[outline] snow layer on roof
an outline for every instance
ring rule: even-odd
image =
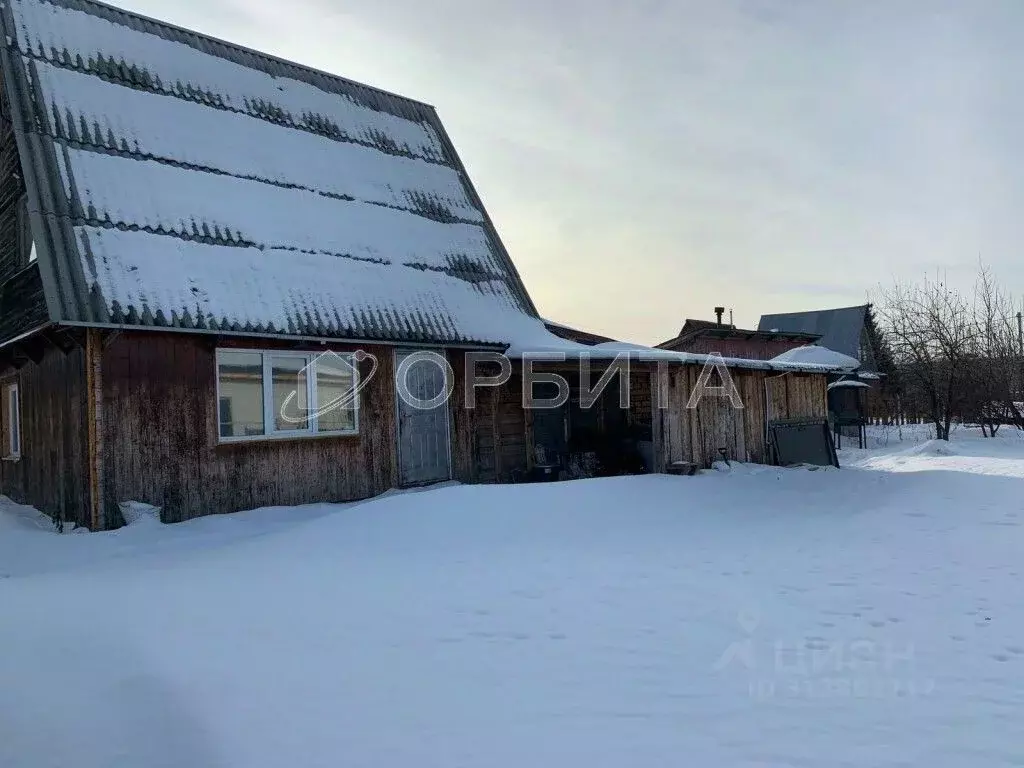
[[[308,83],[285,77],[271,77],[264,73],[157,35],[131,30],[95,15],[38,0],[11,0],[17,19],[18,46],[21,50],[58,63],[74,65],[79,56],[86,62],[96,63],[101,56],[129,68],[133,67],[157,89],[169,93],[189,88],[204,93],[210,101],[234,109],[250,112],[268,112],[277,107],[297,125],[313,125],[320,118],[332,121],[344,136],[376,144],[381,134],[390,137],[398,148],[419,156],[440,160],[445,156],[439,139],[430,126],[369,108],[344,95],[328,92]]]
[[[830,390],[848,388],[854,388],[871,389],[870,385],[862,381],[856,380],[842,380],[829,384],[827,388]]]
[[[543,329],[543,333],[533,333],[515,340],[509,348],[506,354],[512,358],[544,362],[585,359],[610,361],[618,357],[628,357],[633,361],[656,363],[676,363],[701,365],[720,362],[731,368],[793,372],[834,373],[847,370],[832,363],[794,360],[760,360],[675,351],[619,341],[601,343],[591,346],[565,339]]]
[[[775,357],[772,361],[779,362],[822,365],[845,370],[852,370],[857,368],[860,364],[858,360],[849,356],[818,345],[809,345],[789,350]]]
[[[84,226],[75,231],[91,255],[90,276],[108,302],[111,314],[123,313],[126,307],[165,315],[165,322],[186,317],[195,325],[263,332],[299,334],[315,330],[323,334],[380,339],[379,328],[395,326],[412,336],[423,332],[436,339],[500,344],[510,336],[529,338],[544,330],[542,321],[524,314],[501,283],[475,285],[439,272],[403,266],[389,266],[322,254],[291,252],[286,260],[271,249],[221,246],[144,233]]]
[[[382,261],[453,268],[468,261],[482,273],[492,275],[502,269],[489,248],[486,232],[477,224],[439,222],[388,207],[357,201],[340,201],[306,190],[283,187],[226,175],[206,174],[160,163],[70,149],[71,166],[84,207],[91,209],[88,218],[188,235],[205,225],[212,233],[215,228],[237,240],[270,248],[320,251]]]
[[[456,169],[420,159],[384,154],[374,148],[286,128],[249,115],[215,109],[174,97],[128,88],[89,75],[39,62],[37,68],[40,85],[51,96],[53,128],[58,137],[113,151],[125,147],[133,154],[253,179],[258,179],[405,209],[416,209],[417,201],[432,200],[460,219],[481,222],[484,216],[470,203]]]

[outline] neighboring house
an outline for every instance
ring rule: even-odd
[[[759,332],[781,332],[815,334],[820,337],[816,344],[857,359],[861,363],[860,372],[873,373],[878,370],[869,327],[870,317],[870,304],[851,307],[779,314],[762,315],[758,327]]]
[[[820,337],[813,333],[740,329],[730,323],[722,323],[720,315],[717,321],[687,319],[677,336],[657,345],[661,349],[705,354],[718,353],[726,357],[768,360],[797,347],[816,343]]]
[[[760,330],[774,330],[811,332],[821,334],[820,345],[854,358],[860,362],[854,381],[849,376],[830,376],[829,403],[830,420],[839,440],[844,436],[856,438],[861,448],[866,444],[865,429],[868,413],[879,408],[880,391],[877,386],[880,376],[879,356],[871,338],[878,338],[871,326],[872,321],[871,304],[843,308],[762,316],[759,325]]]
[[[0,490],[61,520],[99,529],[120,525],[119,503],[134,501],[160,506],[164,522],[264,506],[366,498],[393,487],[453,479],[469,482],[511,481],[531,473],[539,444],[532,412],[523,406],[520,359],[506,385],[484,389],[473,406],[461,399],[468,355],[480,351],[552,347],[578,355],[591,348],[547,331],[433,107],[89,0],[7,0],[0,9],[0,268]],[[720,457],[765,461],[764,433],[768,420],[825,414],[825,371],[816,366],[739,364],[747,410],[729,411],[713,400],[688,410],[687,394],[697,383],[702,358],[656,350],[662,357],[638,365],[630,377],[635,396],[625,412],[606,396],[597,411],[578,408],[562,421],[567,450],[580,435],[618,452],[624,438],[645,450],[647,471],[685,460],[706,466]],[[411,409],[398,394],[401,381],[423,401],[450,387],[461,397],[426,409]],[[451,369],[412,361],[415,351],[434,351]]]

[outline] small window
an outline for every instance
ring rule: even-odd
[[[264,435],[263,362],[261,353],[241,352],[223,352],[218,354],[218,376],[220,425],[219,434],[223,438]]]
[[[356,412],[352,404],[355,391],[355,379],[354,368],[335,358],[325,356],[315,360],[316,382],[316,395],[318,415],[318,431],[354,431],[356,427]]]
[[[290,356],[284,357],[275,355],[270,358],[273,383],[273,426],[275,432],[309,431],[309,385],[307,371],[309,363],[308,358]]]
[[[4,459],[18,459],[21,455],[21,434],[19,388],[17,383],[8,383],[3,386],[3,421],[4,443]]]
[[[318,434],[354,434],[358,432],[358,372],[352,354],[217,350],[217,372],[219,437],[223,441],[251,438],[299,436]]]

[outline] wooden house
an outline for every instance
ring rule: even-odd
[[[61,520],[97,529],[120,525],[119,504],[133,500],[160,506],[164,522],[263,506],[360,499],[400,486],[454,479],[471,483],[525,478],[537,462],[537,430],[558,431],[523,405],[521,376],[482,390],[472,407],[459,397],[412,409],[398,394],[399,381],[427,400],[444,391],[464,392],[471,355],[548,341],[585,349],[547,330],[432,106],[88,0],[8,0],[0,7],[0,247],[0,490]],[[575,413],[570,439],[588,418],[594,434],[622,428],[648,446],[646,470],[657,470],[680,457],[707,464],[725,444],[735,458],[762,459],[765,406],[775,414],[824,409],[824,374],[793,369],[793,383],[769,392],[762,380],[778,370],[754,369],[745,388],[759,405],[742,416],[682,407],[701,361],[681,356],[644,362],[631,373],[638,395],[626,412]],[[358,394],[337,408],[322,409],[347,390]],[[446,365],[429,365],[412,355],[427,350]],[[660,391],[666,406],[652,406]]]
[[[676,336],[657,345],[661,349],[702,354],[720,354],[726,357],[760,360],[769,360],[796,347],[817,343],[820,338],[818,334],[799,331],[742,329],[723,321],[719,311],[716,321],[688,318]]]
[[[6,397],[2,418],[8,438],[0,473],[3,491],[63,519],[99,528],[117,523],[117,501],[137,499],[163,506],[165,520],[263,505],[366,497],[399,484],[466,476],[465,442],[443,414],[405,413],[396,401],[392,374],[407,351],[432,348],[456,363],[466,349],[499,349],[508,337],[543,326],[433,107],[88,0],[13,0],[0,6],[3,33],[0,158],[0,339]],[[274,415],[286,381],[304,381],[307,406],[328,398],[344,372],[309,367],[327,350],[365,375],[370,371],[351,357],[358,348],[374,355],[380,369],[347,415],[285,423]]]

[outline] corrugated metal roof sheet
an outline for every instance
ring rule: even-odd
[[[24,165],[42,278],[52,320],[407,341],[504,342],[541,327],[535,309],[432,107],[87,0],[10,0],[0,13],[7,40],[2,61]]]
[[[806,333],[820,335],[819,345],[860,360],[860,341],[866,318],[867,304],[858,306],[824,310],[766,315],[761,317],[758,327],[759,332],[775,330]]]

